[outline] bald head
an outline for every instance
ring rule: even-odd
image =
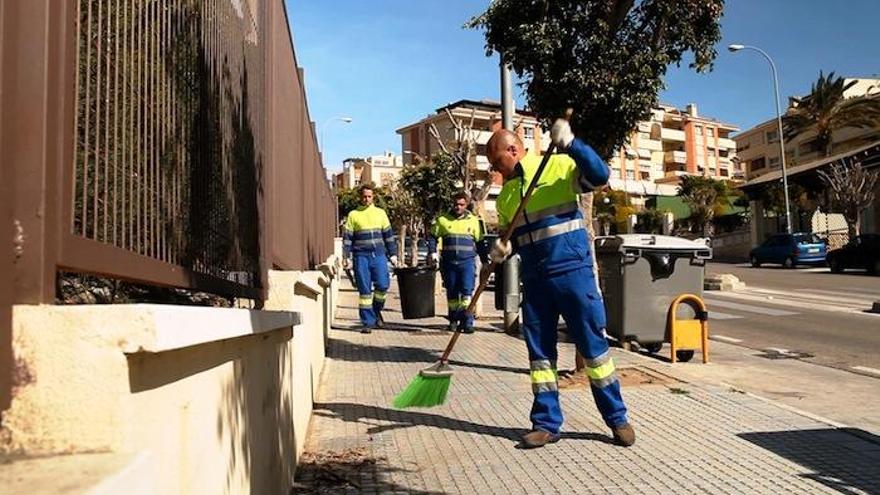
[[[500,173],[506,179],[512,176],[516,165],[525,153],[523,142],[517,134],[508,130],[501,129],[494,132],[487,143],[486,150],[488,159],[494,170]]]

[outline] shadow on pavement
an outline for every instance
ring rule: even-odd
[[[392,422],[391,424],[375,425],[368,428],[367,433],[371,435],[406,428],[418,426],[428,426],[448,430],[473,433],[506,439],[519,444],[520,437],[530,430],[523,428],[507,428],[451,418],[436,414],[406,410],[400,410],[347,402],[332,402],[328,403],[314,403],[314,414],[325,417],[337,418],[347,422],[371,424],[375,421]],[[610,436],[592,432],[562,432],[562,439],[595,441],[612,444],[613,440]],[[523,410],[523,416],[527,416],[528,411]]]
[[[416,347],[402,346],[377,346],[355,343],[338,339],[330,338],[327,356],[333,359],[352,362],[394,362],[431,363],[439,359],[439,352]]]
[[[739,434],[741,438],[800,465],[813,472],[801,476],[818,482],[838,492],[846,494],[867,493],[880,493],[880,437],[862,430],[845,428],[837,429],[822,429],[747,433]]]

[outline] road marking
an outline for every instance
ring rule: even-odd
[[[834,291],[814,289],[803,289],[803,292],[812,293],[827,294],[835,296],[847,297],[851,300],[854,296],[857,298],[876,298],[880,299],[880,292],[868,292],[861,290],[849,290],[844,292],[840,291]]]
[[[769,351],[784,355],[790,353],[790,351],[786,349],[782,348],[765,348],[764,351]]]
[[[721,312],[711,311],[709,313],[709,320],[723,320],[740,319],[744,318],[743,316],[735,315]]]
[[[716,306],[728,309],[732,309],[771,316],[787,316],[799,314],[798,313],[787,311],[742,304],[725,301],[713,300],[706,301],[709,307]],[[710,316],[712,314],[710,309]]]
[[[872,306],[866,302],[857,301],[853,304],[845,305],[839,303],[829,304],[829,300],[811,299],[805,298],[801,300],[771,296],[772,292],[764,290],[750,290],[751,293],[723,292],[719,292],[711,297],[722,297],[726,299],[731,299],[784,306],[814,311],[837,313],[843,313],[863,315],[871,317],[875,317],[879,315],[863,312]],[[717,299],[710,300],[708,297],[706,302],[710,304],[714,303]]]
[[[742,339],[739,339],[725,336],[721,335],[712,335],[711,334],[710,339],[724,342],[733,343],[739,343],[743,341]]]
[[[880,369],[873,368],[861,366],[853,366],[852,369],[875,375],[880,376]]]

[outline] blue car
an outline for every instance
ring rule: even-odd
[[[751,250],[750,255],[750,262],[753,267],[758,267],[765,263],[780,264],[787,268],[793,268],[798,265],[825,265],[827,250],[825,242],[816,235],[811,233],[796,233],[794,234],[777,234],[770,237],[761,245]]]

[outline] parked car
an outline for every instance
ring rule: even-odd
[[[750,262],[753,267],[758,267],[765,263],[780,264],[787,268],[793,268],[798,265],[823,265],[826,259],[827,249],[825,242],[814,233],[796,233],[792,234],[777,234],[772,236],[759,246],[750,251]]]
[[[840,273],[849,268],[858,269],[864,269],[873,274],[880,275],[880,234],[863,234],[854,238],[846,245],[840,248],[828,252],[827,257],[827,263],[833,273]]]

